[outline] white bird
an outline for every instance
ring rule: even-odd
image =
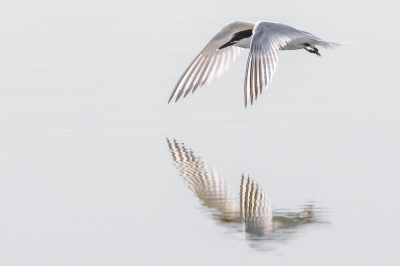
[[[294,28],[280,23],[259,21],[255,24],[251,22],[235,21],[224,27],[216,34],[196,57],[183,74],[176,85],[169,99],[168,103],[175,97],[175,103],[183,95],[185,98],[191,90],[193,92],[207,83],[210,83],[214,78],[222,75],[224,71],[228,69],[240,53],[241,48],[245,48],[250,49],[247,63],[244,87],[245,108],[249,98],[253,102],[262,91],[270,83],[275,72],[278,61],[278,50],[291,50],[304,49],[309,52],[320,56],[318,48],[333,49],[340,45],[339,43],[329,42],[324,41],[310,33],[298,30]]]

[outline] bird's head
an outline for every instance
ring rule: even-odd
[[[249,48],[251,36],[252,36],[252,29],[247,29],[249,30],[240,31],[234,34],[233,35],[231,39],[229,41],[218,48],[217,51],[222,49],[233,45],[238,46],[244,48]]]

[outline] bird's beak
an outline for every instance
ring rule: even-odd
[[[227,47],[231,46],[235,43],[234,42],[230,42],[230,41],[226,43],[219,47],[216,51],[220,50]]]

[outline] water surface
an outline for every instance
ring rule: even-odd
[[[261,263],[288,265],[305,262],[310,265],[393,264],[397,262],[399,183],[400,113],[396,58],[400,53],[383,42],[377,43],[377,36],[388,36],[396,43],[397,10],[392,2],[338,1],[323,4],[319,1],[294,2],[248,1],[244,4],[225,1],[182,2],[80,1],[53,2],[3,1],[0,5],[5,12],[0,18],[1,59],[0,64],[0,159],[1,265],[230,265]],[[172,89],[186,67],[213,35],[228,22],[239,19],[251,21],[266,20],[282,22],[302,30],[309,31],[327,41],[353,41],[333,51],[321,51],[321,58],[304,51],[281,51],[277,72],[267,91],[250,107],[244,108],[243,83],[248,51],[244,51],[233,66],[221,77],[175,104],[166,104]],[[208,185],[196,188],[192,183],[209,180]]]

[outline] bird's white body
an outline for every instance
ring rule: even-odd
[[[176,102],[182,95],[186,97],[190,91],[194,92],[198,88],[218,77],[232,64],[240,53],[241,48],[250,49],[245,78],[245,104],[247,107],[247,98],[253,103],[253,99],[257,99],[257,95],[262,93],[262,89],[266,87],[270,83],[275,72],[278,60],[278,54],[279,50],[291,50],[306,49],[309,53],[314,53],[320,56],[317,48],[333,49],[340,45],[337,43],[323,41],[314,35],[280,23],[260,21],[256,23],[240,21],[234,21],[221,29],[210,41],[192,62],[181,77],[174,89],[169,100],[176,96]]]
[[[303,49],[307,46],[304,45],[304,43],[307,43],[313,46],[318,44],[314,41],[316,40],[306,37],[302,37],[304,38],[299,38],[294,40],[290,42],[280,49],[281,50],[294,50]]]
[[[307,46],[304,45],[304,43],[308,43],[311,45],[316,45],[317,43],[312,39],[307,37],[303,37],[303,38],[296,39],[288,43],[279,50],[294,50],[303,49]],[[246,49],[250,49],[251,41],[251,39],[253,38],[249,37],[241,40],[237,43],[233,45],[238,47]]]

